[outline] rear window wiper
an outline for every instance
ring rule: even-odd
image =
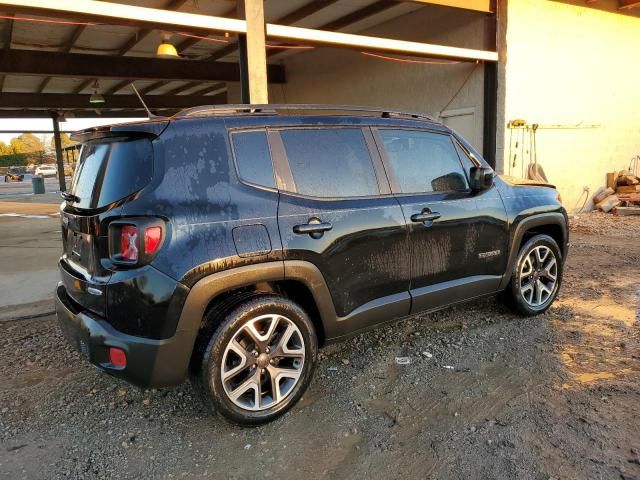
[[[60,194],[63,199],[67,201],[74,202],[76,203],[80,201],[80,198],[77,196],[65,191],[64,191],[60,193]]]

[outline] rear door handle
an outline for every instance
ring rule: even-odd
[[[320,238],[325,231],[329,231],[333,228],[331,223],[323,222],[317,218],[312,218],[305,224],[295,225],[293,228],[294,233],[299,234],[309,234],[313,238]]]
[[[440,218],[441,214],[437,212],[425,211],[417,214],[412,215],[410,219],[414,222],[432,222]]]

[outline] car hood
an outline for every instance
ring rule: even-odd
[[[545,182],[520,178],[504,175],[498,175],[502,180],[511,185],[518,186],[542,186],[556,189],[555,185]]]

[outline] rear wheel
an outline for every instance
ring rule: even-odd
[[[510,283],[505,292],[506,301],[518,312],[524,315],[535,315],[546,311],[554,301],[558,293],[562,278],[562,259],[559,247],[552,237],[545,235],[535,235],[526,242],[521,248],[512,274]]]
[[[268,422],[283,414],[297,402],[308,386],[317,357],[317,340],[312,323],[305,312],[297,304],[283,297],[275,295],[261,295],[245,301],[230,311],[209,338],[194,378],[194,382],[205,403],[215,411],[234,423],[250,426]],[[217,320],[209,317],[208,322]]]

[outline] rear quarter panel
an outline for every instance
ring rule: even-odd
[[[160,216],[169,222],[164,245],[152,263],[154,267],[190,287],[203,277],[228,268],[267,261],[282,260],[282,252],[277,224],[278,192],[251,187],[240,182],[236,175],[224,119],[215,118],[174,120],[154,143],[155,161],[154,179],[138,199],[124,205],[125,216],[146,215]],[[239,255],[234,242],[234,228],[247,225],[264,225],[264,228],[235,230],[237,243],[244,246],[243,255]],[[257,232],[261,238],[245,238]],[[253,246],[256,252],[246,251]]]

